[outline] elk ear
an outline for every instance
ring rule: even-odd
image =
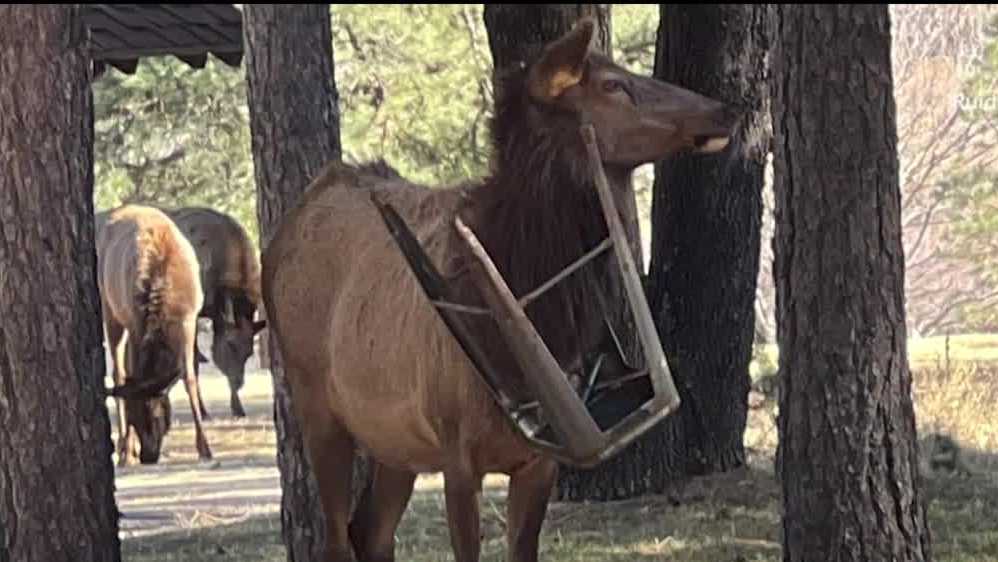
[[[589,56],[597,24],[593,18],[587,17],[579,21],[574,29],[559,39],[546,46],[540,59],[531,69],[529,79],[530,93],[536,98],[543,101],[551,101],[558,98],[566,89],[577,84],[582,80],[585,64]]]

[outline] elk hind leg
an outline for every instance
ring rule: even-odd
[[[322,404],[304,399],[294,403],[302,433],[305,448],[315,476],[327,527],[327,539],[325,561],[330,562],[354,562],[348,528],[350,514],[355,446],[354,441],[344,427],[332,418]]]
[[[201,406],[200,386],[198,382],[198,373],[194,356],[194,348],[192,345],[189,349],[184,370],[184,379],[185,389],[189,399],[195,430],[196,447],[199,455],[199,459],[204,461],[212,459],[212,453],[204,431]]]
[[[113,319],[106,308],[103,312],[107,342],[112,356],[112,375],[114,386],[124,385],[127,371],[126,365],[127,357],[126,353],[127,335],[124,326]],[[130,459],[129,433],[124,398],[116,397],[118,439],[116,446],[120,465],[134,464],[135,459]]]
[[[349,534],[359,562],[395,562],[395,531],[404,513],[412,494],[416,477],[416,473],[394,469],[376,462],[372,468],[372,479],[360,500],[353,518],[349,526]]]

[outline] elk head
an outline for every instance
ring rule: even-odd
[[[608,58],[592,49],[596,23],[590,18],[585,18],[570,32],[545,48],[539,60],[530,67],[528,77],[528,89],[532,98],[549,109],[574,118],[576,131],[579,121],[591,123],[595,130],[603,160],[608,168],[621,167],[628,169],[659,160],[684,150],[700,153],[718,152],[726,147],[741,114],[729,106],[686,89],[651,78],[638,75],[612,63]]]
[[[243,385],[246,361],[252,355],[254,348],[254,338],[266,325],[265,320],[253,321],[255,311],[247,299],[226,294],[221,297],[223,304],[221,314],[213,317],[212,359],[218,367],[233,383],[234,388],[238,389]]]
[[[164,394],[147,399],[126,399],[125,404],[126,418],[134,428],[140,444],[139,459],[142,464],[154,464],[158,462],[164,439],[170,428],[172,415],[169,397]]]

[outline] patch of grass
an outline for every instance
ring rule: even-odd
[[[909,339],[908,344],[909,363],[913,369],[942,365],[948,359],[952,362],[998,363],[998,334],[989,334],[973,333],[948,336],[937,336]],[[752,365],[750,367],[753,377],[774,373],[778,364],[779,349],[776,344],[759,344],[754,347]]]
[[[122,559],[127,562],[228,562],[239,560],[244,562],[285,561],[287,557],[281,538],[281,524],[278,516],[255,518],[239,524],[210,527],[122,541]]]
[[[925,488],[928,501],[928,513],[933,539],[933,548],[936,560],[948,562],[998,562],[998,475],[986,474],[971,478],[947,477],[938,477],[927,479]]]
[[[936,336],[924,338],[914,338],[908,341],[909,360],[913,367],[933,365],[944,362],[948,354],[950,361],[967,362],[993,362],[998,363],[998,334],[960,334],[951,336],[947,340],[947,336]]]
[[[934,431],[944,433],[957,440],[970,464],[984,470],[998,469],[998,413],[995,408],[998,403],[998,364],[979,362],[952,362],[948,365],[932,366],[913,369],[913,399],[916,410],[916,418],[921,436]]]

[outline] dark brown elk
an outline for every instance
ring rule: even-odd
[[[507,421],[470,361],[441,320],[385,226],[369,195],[373,192],[399,212],[437,266],[469,305],[482,306],[469,272],[476,266],[452,225],[456,215],[476,233],[517,296],[536,288],[606,238],[607,230],[580,130],[582,123],[592,123],[612,189],[621,200],[634,197],[630,177],[635,167],[682,151],[715,152],[726,146],[739,116],[726,105],[672,85],[630,73],[591,49],[595,23],[588,19],[503,79],[492,124],[493,170],[485,180],[444,189],[431,189],[343,164],[330,164],[311,184],[297,207],[287,214],[263,256],[262,286],[268,321],[281,349],[293,403],[315,474],[328,524],[328,562],[365,561],[394,561],[394,532],[408,504],[417,473],[442,471],[452,548],[457,562],[478,561],[480,546],[478,498],[485,473],[508,473],[508,559],[515,562],[537,561],[540,533],[557,472],[557,462],[530,445]],[[607,262],[576,273],[529,305],[528,315],[560,364],[572,365],[602,338],[604,317],[593,295],[611,288]],[[491,323],[482,320],[477,327],[512,388],[529,375],[517,369]],[[373,461],[374,475],[350,519],[351,461],[358,450]]]
[[[247,233],[234,218],[214,210],[202,207],[185,207],[177,209],[162,209],[170,216],[192,245],[200,263],[201,281],[204,294],[204,304],[199,315],[210,320],[212,327],[211,359],[226,377],[230,388],[230,408],[234,417],[245,417],[245,411],[238,394],[244,383],[246,362],[253,352],[255,335],[266,326],[266,321],[254,319],[260,304],[260,268],[259,255]],[[199,362],[206,361],[198,350]]]
[[[157,463],[163,439],[170,426],[170,409],[167,392],[178,379],[183,379],[190,402],[196,433],[196,445],[201,459],[206,460],[212,456],[202,425],[196,376],[194,370],[194,347],[197,314],[203,302],[198,263],[193,248],[169,217],[157,209],[136,205],[126,205],[97,218],[98,281],[108,347],[112,354],[114,386],[110,394],[117,399],[119,440],[118,445],[119,465],[135,464],[137,438],[139,447],[138,458],[143,464]]]

